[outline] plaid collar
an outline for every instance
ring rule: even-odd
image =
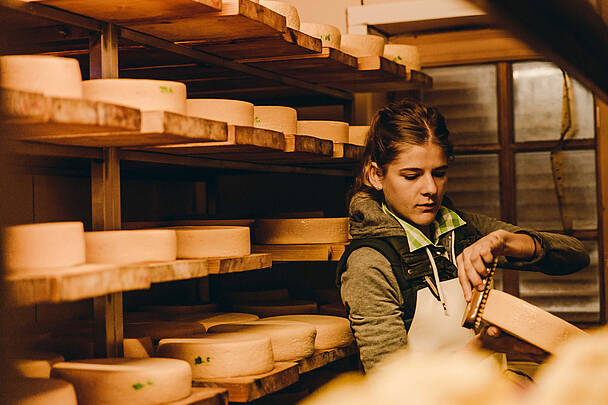
[[[432,224],[431,228],[434,232],[434,243],[429,240],[418,228],[397,216],[383,203],[382,208],[385,213],[395,218],[405,231],[410,251],[412,252],[429,245],[438,246],[440,237],[445,234],[450,232],[455,229],[467,223],[455,212],[444,206],[441,206]]]

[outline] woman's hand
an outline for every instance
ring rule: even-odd
[[[534,254],[537,248],[535,239],[526,234],[513,233],[503,230],[497,230],[478,240],[478,241],[464,249],[462,253],[456,258],[458,270],[458,275],[465,299],[468,303],[471,299],[472,289],[476,288],[481,292],[485,286],[482,282],[482,277],[487,277],[489,273],[489,267],[495,257],[501,256],[505,256],[521,258],[531,258]]]

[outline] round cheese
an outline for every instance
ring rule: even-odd
[[[287,300],[289,299],[289,291],[286,289],[275,289],[273,290],[247,291],[226,291],[223,295],[223,301],[234,304],[245,304],[265,302],[275,302]]]
[[[318,308],[316,303],[312,301],[296,300],[292,300],[288,301],[248,304],[239,304],[233,305],[233,310],[246,313],[251,313],[261,317],[265,317],[295,314],[314,314],[318,313]]]
[[[164,339],[159,342],[157,356],[181,359],[187,361],[192,368],[192,377],[196,379],[234,377],[261,374],[271,371],[274,366],[272,347],[269,336],[254,334],[218,333],[201,338],[179,339]]]
[[[124,333],[125,337],[132,338],[150,337],[154,341],[164,338],[190,336],[200,336],[205,334],[205,328],[201,324],[194,322],[170,321],[143,321],[139,322],[127,322],[124,327]]]
[[[349,126],[347,122],[333,121],[323,121],[301,120],[297,122],[297,133],[300,135],[305,135],[312,136],[317,138],[330,140],[336,143],[347,143],[349,139]]]
[[[259,244],[314,244],[337,243],[347,242],[348,238],[348,234],[349,218],[309,218],[307,219],[262,219],[256,220],[254,227],[255,241]]]
[[[225,122],[230,125],[253,127],[254,119],[254,104],[247,102],[238,100],[218,99],[187,99],[187,115],[213,120]]]
[[[415,70],[419,71],[421,69],[419,53],[417,47],[412,45],[392,44],[388,44],[384,46],[384,57],[393,61],[397,63],[405,65],[408,71],[411,70]]]
[[[199,323],[204,326],[205,330],[207,330],[212,327],[216,325],[232,323],[237,323],[250,322],[259,319],[257,315],[242,313],[212,313],[210,314],[205,314],[193,315],[186,318],[190,321]]]
[[[177,242],[177,259],[190,259],[214,257],[245,256],[251,254],[250,228],[246,227],[226,226],[192,226],[188,227],[178,227],[170,228],[176,230]]]
[[[11,382],[10,389],[7,390],[8,401],[4,403],[19,405],[48,405],[52,404],[71,405],[77,405],[77,399],[76,392],[73,385],[60,379],[24,378]],[[7,399],[4,394],[3,399]]]
[[[64,357],[59,354],[53,353],[33,352],[20,355],[14,361],[15,367],[22,376],[30,378],[50,378],[51,368],[53,364],[64,361]]]
[[[366,146],[367,137],[369,130],[370,126],[349,126],[348,143],[361,146]]]
[[[301,23],[300,30],[304,33],[310,36],[321,39],[323,47],[329,47],[337,49],[340,49],[341,34],[340,30],[336,27],[332,25],[325,24],[309,23]]]
[[[297,130],[297,111],[291,107],[275,106],[254,106],[254,127],[277,131],[286,134],[296,134]]]
[[[154,355],[154,348],[152,340],[150,337],[146,336],[147,337],[133,338],[126,338],[123,340],[124,354],[124,358],[148,358]]]
[[[284,316],[279,316],[263,319],[266,321],[276,320],[281,321],[293,321],[306,322],[311,324],[316,328],[317,334],[315,341],[315,350],[322,350],[339,347],[347,346],[353,342],[353,336],[348,319],[333,316],[321,315],[286,315]]]
[[[139,109],[143,111],[166,111],[181,114],[186,114],[186,87],[183,83],[170,81],[151,80],[143,79],[97,79],[93,80],[88,80],[83,82],[83,97],[89,100],[121,105]]]
[[[329,315],[342,317],[347,318],[348,314],[345,306],[341,303],[330,303],[328,304],[324,304],[319,307],[319,313],[323,315]]]
[[[85,263],[85,240],[83,222],[58,222],[56,223],[47,223],[20,225],[7,227],[2,230],[2,240],[4,264],[8,272],[14,272],[25,273],[40,270],[74,266]]]
[[[301,29],[300,28],[300,21],[297,9],[296,7],[290,4],[280,1],[260,0],[259,4],[272,10],[286,17],[286,23],[287,27],[297,30]]]
[[[187,363],[179,360],[154,358],[142,359],[109,358],[105,359],[91,359],[72,362],[65,362],[54,364],[52,371],[53,377],[61,378],[73,384],[76,390],[79,405],[121,404],[140,405],[151,405],[167,403],[188,397],[191,392],[191,382],[192,376],[190,368]]]
[[[91,232],[85,232],[86,248],[86,262],[91,263],[125,264],[143,262],[162,262],[175,260],[177,252],[176,234],[174,230],[165,230],[153,229],[148,230],[107,231]]]
[[[385,40],[383,37],[375,35],[345,34],[341,38],[341,50],[346,53],[357,57],[376,56],[382,56],[385,44]]]
[[[42,94],[52,97],[73,98],[82,98],[83,94],[81,73],[79,63],[76,59],[42,55],[9,55],[0,57],[0,87],[9,89]]]
[[[314,352],[314,345],[316,334],[316,328],[310,324],[302,322],[272,321],[259,320],[252,322],[236,324],[229,324],[217,325],[211,328],[208,332],[212,335],[219,332],[250,333],[265,335],[271,339],[272,349],[274,357],[274,361],[290,361],[297,360],[311,356]]]

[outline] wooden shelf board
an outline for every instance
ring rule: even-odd
[[[149,272],[150,280],[151,283],[157,283],[196,278],[204,277],[208,275],[208,263],[206,259],[201,259],[199,260],[178,260],[170,262],[148,263],[139,263],[122,266],[121,269],[137,269]]]
[[[55,7],[66,11],[117,24],[157,21],[164,21],[189,16],[193,17],[212,12],[219,12],[222,8],[222,0],[173,0],[169,1],[159,0],[137,0],[133,1],[109,0],[89,0],[85,1],[75,0],[33,0],[37,3]]]
[[[345,358],[354,354],[358,351],[357,347],[354,343],[348,346],[324,350],[316,350],[314,354],[310,357],[297,361],[298,365],[299,374],[303,374],[308,372],[314,370],[341,359]]]
[[[86,264],[71,267],[30,274],[16,275],[8,275],[5,279],[8,292],[11,297],[11,301],[22,305],[49,302],[63,302],[95,297],[117,292],[141,289],[148,289],[150,285],[150,272],[140,268],[121,268],[111,265],[104,265]]]
[[[264,269],[272,267],[272,255],[265,253],[253,253],[247,256],[235,257],[213,258],[207,258],[208,266],[208,274],[224,274],[249,271],[253,270]]]
[[[318,244],[296,245],[253,245],[253,251],[259,253],[271,253],[273,261],[338,261],[345,249],[346,243],[335,243],[333,244]]]
[[[162,405],[228,405],[228,393],[226,389],[222,388],[209,388],[193,387],[192,392],[190,396],[181,400],[168,403]]]
[[[228,397],[230,402],[249,402],[280,390],[297,382],[299,378],[298,367],[298,363],[286,362],[276,362],[273,371],[264,374],[253,376],[196,380],[193,381],[193,386],[198,387],[219,387],[228,389]]]
[[[238,62],[273,71],[280,73],[296,76],[298,75],[302,76],[313,77],[317,74],[325,75],[331,73],[356,72],[358,65],[357,58],[353,56],[333,48],[323,48],[322,53],[317,53],[304,55],[282,56],[274,56],[262,58],[244,59],[238,60]]]

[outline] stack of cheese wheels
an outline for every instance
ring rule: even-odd
[[[82,82],[83,90],[83,98],[90,100],[116,104],[139,109],[143,111],[166,111],[181,114],[186,114],[186,87],[183,83],[170,81],[151,80],[143,79],[96,79]]]
[[[204,326],[205,330],[207,330],[216,325],[232,323],[238,323],[249,322],[254,321],[260,319],[256,315],[244,313],[211,313],[207,314],[203,314],[191,315],[186,317],[182,317],[182,319],[188,319],[189,321],[196,322]]]
[[[173,227],[177,236],[177,259],[191,259],[213,257],[246,256],[251,253],[250,229],[248,227],[226,226],[191,226],[187,227]]]
[[[213,120],[225,122],[230,125],[243,126],[252,127],[254,120],[254,104],[247,102],[238,100],[220,99],[187,99],[187,115]]]
[[[348,218],[307,218],[305,219],[260,219],[255,221],[254,230],[256,243],[261,244],[311,244],[340,243],[347,242],[348,238],[348,228],[349,222]]]
[[[321,39],[323,47],[329,47],[339,49],[341,40],[341,33],[339,29],[333,25],[312,23],[301,23],[300,30],[304,33],[313,37]]]
[[[271,340],[274,361],[290,361],[297,360],[311,356],[314,352],[314,345],[316,334],[316,330],[313,325],[302,322],[272,321],[258,320],[260,321],[236,324],[227,324],[214,326],[208,331],[211,337],[215,333],[221,332],[252,333],[264,335],[268,336]]]
[[[286,315],[267,318],[263,321],[293,321],[311,323],[316,329],[317,333],[315,341],[315,350],[322,350],[340,347],[347,346],[353,342],[353,336],[348,319],[333,316],[321,315]]]
[[[407,70],[419,70],[421,69],[419,53],[417,47],[412,45],[392,44],[388,44],[384,46],[384,57],[393,61],[397,63],[405,65]]]
[[[144,337],[136,338],[126,338],[123,340],[124,354],[124,358],[146,358],[154,356],[154,346],[152,340],[149,336]]]
[[[287,134],[295,134],[297,131],[297,111],[291,107],[277,106],[254,106],[254,126],[258,128],[273,130]]]
[[[177,250],[176,235],[174,230],[150,229],[146,230],[109,231],[85,232],[86,248],[86,261],[90,263],[106,263],[118,265],[141,262],[155,262],[172,261],[176,259]]]
[[[191,394],[191,382],[192,376],[190,366],[182,360],[154,358],[142,359],[108,358],[106,359],[93,359],[58,363],[53,366],[52,376],[63,379],[73,384],[76,390],[79,405],[118,404],[128,404],[149,405],[162,404],[186,398]]]
[[[348,143],[361,146],[365,146],[370,126],[349,126],[349,130]]]
[[[10,272],[28,273],[43,269],[53,269],[78,265],[85,263],[85,236],[83,224],[79,222],[59,222],[57,223],[49,223],[20,225],[4,228],[2,232],[2,240],[4,263],[5,268]]]
[[[280,1],[260,0],[259,4],[272,10],[286,17],[286,23],[287,27],[297,30],[301,29],[300,28],[300,20],[296,6]]]
[[[160,341],[157,352],[157,356],[181,359],[187,361],[192,368],[192,376],[196,379],[231,377],[262,374],[271,371],[274,366],[273,353],[270,339],[267,335],[228,333],[217,333],[200,338],[164,339]]]
[[[226,291],[223,295],[223,300],[228,303],[235,304],[245,304],[265,302],[275,302],[284,301],[289,299],[289,291],[286,289],[275,289],[271,290],[247,291]]]
[[[51,404],[72,405],[77,405],[77,399],[76,392],[73,385],[66,381],[60,379],[38,378],[20,378],[10,382],[10,387],[5,385],[5,392],[2,392],[3,404],[28,405],[47,405]]]
[[[0,57],[0,87],[9,89],[42,94],[53,97],[72,98],[82,98],[83,93],[80,67],[77,59],[40,55],[10,55]]]
[[[384,51],[385,41],[383,37],[372,35],[350,34],[346,34],[341,36],[341,50],[346,53],[357,57],[378,56],[382,56]]]
[[[283,315],[300,314],[314,314],[318,313],[318,308],[316,302],[312,301],[298,300],[290,300],[286,301],[246,304],[237,304],[233,305],[233,310],[241,312],[254,314],[263,318],[267,317]]]
[[[305,135],[312,136],[317,138],[330,140],[336,143],[347,143],[349,139],[349,126],[347,122],[332,121],[298,120],[297,125],[297,133],[300,135]]]
[[[204,326],[196,322],[174,321],[151,321],[129,322],[126,323],[124,333],[127,338],[136,338],[149,337],[154,341],[164,338],[190,336],[203,336],[205,332]]]
[[[32,352],[19,355],[14,361],[15,366],[19,373],[25,377],[32,378],[50,378],[51,369],[53,364],[64,361],[65,360],[63,356],[55,353]]]

